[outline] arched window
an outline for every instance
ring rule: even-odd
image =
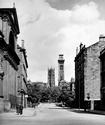
[[[13,48],[11,49],[15,50],[15,45],[14,36],[11,30],[9,37],[9,45]]]

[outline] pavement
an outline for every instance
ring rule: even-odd
[[[36,111],[36,108],[24,108],[23,110],[23,114],[22,115],[18,115],[16,112],[16,109],[12,109],[8,112],[4,112],[0,113],[0,116],[3,117],[12,117],[13,118],[14,117],[27,116],[29,117],[35,115]]]
[[[33,125],[105,125],[105,115],[99,115],[87,112],[83,112],[85,111],[82,109],[72,109],[65,107],[59,107],[57,106],[53,103],[41,103],[35,108],[25,108],[23,109],[23,113],[22,115],[18,115],[16,114],[16,110],[11,110],[11,111],[7,113],[5,112],[0,114],[0,125],[30,125],[28,124]]]
[[[35,116],[37,112],[37,115],[39,111],[40,113],[40,108],[42,104],[40,105],[39,106],[35,108],[31,108],[30,106],[30,108],[28,107],[23,109],[23,114],[22,115],[18,115],[16,112],[16,109],[12,109],[8,112],[4,112],[0,113],[0,116],[11,117],[17,117],[21,116],[25,117],[26,115],[28,117]],[[96,114],[105,115],[105,111],[91,110],[84,111],[84,109],[71,109],[67,107],[57,107],[59,108],[63,109],[61,108],[69,110],[73,112],[81,113],[85,113]],[[46,109],[46,107],[43,108]]]
[[[86,111],[83,109],[71,109],[67,107],[64,107],[64,109],[67,109],[73,112],[82,113],[88,113],[92,114],[105,115],[105,111],[95,110],[86,110]]]
[[[88,110],[89,114],[90,113],[96,114],[105,115],[105,111],[93,110]]]

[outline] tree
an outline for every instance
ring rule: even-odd
[[[60,96],[59,97],[59,101],[62,102],[63,105],[67,106],[72,107],[73,102],[74,100],[74,96],[72,92],[73,91],[68,90],[66,86],[63,86],[61,92]]]

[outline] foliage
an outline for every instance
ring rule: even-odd
[[[74,93],[73,95],[72,91],[69,90],[65,87],[63,87],[61,91],[61,93],[59,97],[59,102],[63,102],[61,103],[66,106],[72,107],[74,100]]]
[[[28,100],[33,103],[38,103],[39,101],[42,102],[61,102],[65,105],[68,106],[72,106],[72,104],[74,100],[74,94],[69,90],[65,87],[62,87],[62,91],[59,87],[54,86],[56,87],[50,87],[42,86],[38,84],[33,84],[35,85],[31,85],[30,89],[32,90],[28,90],[29,94],[28,92],[29,97]]]

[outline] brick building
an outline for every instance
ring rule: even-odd
[[[15,107],[16,105],[17,88],[18,82],[17,78],[18,74],[18,67],[20,60],[17,54],[17,35],[20,33],[19,28],[18,22],[17,13],[15,8],[0,8],[0,70],[1,68],[0,75],[0,110],[9,110],[11,106],[12,107]]]
[[[54,87],[55,85],[55,69],[54,68],[50,68],[49,70],[48,68],[48,87]]]
[[[100,58],[99,60],[100,53],[103,49],[105,46],[105,38],[104,40],[102,34],[99,38],[99,42],[96,43],[86,48],[85,46],[80,46],[80,50],[78,54],[76,55],[75,60],[75,80],[76,98],[77,106],[81,108],[83,108],[87,106],[87,103],[85,102],[90,102],[90,107],[91,109],[98,108],[101,100],[101,94],[100,90],[101,86],[100,65]]]

